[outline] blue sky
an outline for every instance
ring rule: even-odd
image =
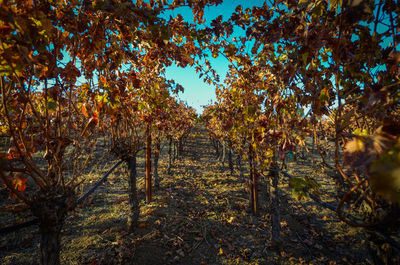
[[[184,87],[184,92],[179,94],[179,98],[196,109],[197,113],[202,113],[202,105],[207,105],[216,100],[215,87],[205,83],[201,80],[193,67],[179,68],[181,67],[171,66],[166,69],[166,76],[168,79],[172,79]],[[223,0],[223,4],[216,6],[206,7],[204,12],[205,24],[209,25],[211,21],[220,15],[222,15],[224,20],[228,19],[234,11],[237,6],[241,5],[244,9],[262,5],[266,0]],[[221,56],[214,59],[210,55],[208,59],[213,67],[219,75],[222,83],[227,72],[229,63],[227,59]],[[190,8],[180,8],[164,15],[175,17],[180,13],[186,21],[193,22],[193,15]],[[384,46],[385,46],[392,42],[391,36],[384,41]],[[378,32],[384,31],[380,24],[378,27]],[[397,49],[400,49],[399,45]]]
[[[184,87],[184,92],[179,94],[179,98],[186,102],[195,109],[198,113],[202,113],[202,105],[207,105],[211,102],[216,100],[215,91],[215,87],[211,85],[206,84],[199,78],[199,74],[195,71],[194,67],[190,67],[182,68],[174,66],[166,68],[166,77],[169,79],[173,79]],[[244,8],[250,8],[254,6],[260,6],[266,1],[262,0],[224,0],[221,5],[210,7],[206,7],[204,12],[205,22],[207,24],[220,15],[222,15],[224,20],[230,17],[230,16],[238,5],[240,5]],[[220,56],[214,59],[210,56],[209,60],[212,66],[220,76],[222,83],[227,72],[229,63],[227,59]],[[170,15],[174,17],[181,14],[186,21],[193,22],[193,16],[192,11],[188,8],[179,8],[181,9],[173,11]]]

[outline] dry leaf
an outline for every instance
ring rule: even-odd
[[[218,256],[219,255],[220,256],[225,254],[225,253],[221,247],[219,250]]]

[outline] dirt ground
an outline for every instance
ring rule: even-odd
[[[266,203],[265,180],[261,178],[260,193],[261,214],[256,218],[248,212],[248,194],[246,190],[246,179],[239,176],[239,172],[235,166],[235,174],[231,175],[226,165],[217,162],[214,150],[202,126],[197,126],[189,137],[181,158],[176,160],[172,174],[167,174],[167,148],[162,149],[159,170],[162,179],[160,188],[154,190],[152,204],[145,205],[143,189],[144,163],[143,154],[139,155],[138,166],[141,215],[138,229],[132,234],[127,233],[126,224],[128,207],[127,182],[125,165],[118,168],[96,192],[76,210],[70,213],[63,230],[61,260],[62,264],[145,264],[153,265],[176,264],[372,264],[367,248],[367,242],[361,230],[351,228],[339,221],[334,212],[320,207],[308,198],[298,201],[293,197],[288,186],[288,180],[282,177],[280,184],[282,240],[281,244],[271,244],[270,217]],[[36,225],[7,235],[0,235],[0,264],[39,264],[39,243]],[[312,165],[309,159],[288,162],[288,172],[296,176],[303,176],[307,175],[316,179],[321,186],[322,199],[329,202],[334,200],[333,183],[326,173]],[[83,190],[94,184],[116,161],[109,154],[102,154],[85,177],[89,179]],[[0,220],[0,228],[8,218],[18,218],[22,220],[27,216],[13,217],[1,213]]]

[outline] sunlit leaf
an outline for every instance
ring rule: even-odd
[[[354,138],[354,139],[348,142],[345,147],[345,152],[352,153],[358,152],[363,150],[364,148],[364,143],[361,139],[357,138]]]
[[[327,88],[323,88],[325,89],[322,89],[320,93],[319,98],[322,101],[329,101],[330,97],[329,94],[329,90]]]
[[[82,107],[82,113],[87,119],[89,117],[87,111],[85,104],[83,104]]]
[[[7,153],[8,157],[8,159],[14,159],[20,157],[20,153],[15,149],[17,148],[12,147],[10,148],[9,149]]]
[[[47,100],[47,104],[46,108],[51,111],[55,111],[56,110],[58,105],[56,101],[52,98],[49,97]]]
[[[13,182],[12,180],[15,189],[21,192],[25,191],[26,187],[27,178],[23,176],[16,174],[14,177]]]

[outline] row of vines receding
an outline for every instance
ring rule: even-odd
[[[41,264],[59,264],[61,231],[68,212],[77,207],[78,187],[85,181],[83,173],[94,158],[92,154],[101,141],[114,156],[128,163],[130,216],[128,221],[130,231],[136,227],[139,213],[136,185],[136,155],[141,149],[146,148],[146,201],[151,201],[151,161],[152,141],[155,141],[155,149],[159,151],[161,141],[166,138],[178,147],[190,130],[196,117],[194,110],[176,99],[176,94],[183,89],[179,84],[165,78],[165,67],[175,63],[183,67],[194,64],[197,56],[201,53],[190,36],[196,36],[196,29],[192,24],[184,22],[180,16],[168,19],[161,18],[164,12],[189,4],[197,18],[206,5],[213,5],[219,2],[214,0],[194,1],[96,1],[21,1],[5,0],[0,2],[0,90],[0,133],[8,140],[9,149],[1,151],[0,179],[10,193],[10,200],[0,211],[18,213],[28,211],[39,221]],[[153,168],[157,177],[157,151],[155,154]],[[175,40],[183,38],[188,40],[183,44]]]
[[[239,5],[229,17],[218,16],[210,25],[203,25],[206,7],[220,4],[223,0],[179,0],[121,1],[117,0],[65,1],[0,0],[0,133],[8,150],[0,150],[0,178],[10,195],[0,211],[13,213],[28,212],[39,221],[41,264],[60,264],[61,231],[69,211],[76,209],[80,185],[85,182],[84,173],[94,158],[93,153],[100,143],[118,159],[126,162],[128,168],[129,202],[128,230],[135,231],[139,216],[136,157],[145,148],[145,194],[147,204],[152,201],[152,189],[160,186],[158,163],[163,141],[168,145],[168,172],[172,171],[173,161],[182,154],[183,146],[198,116],[194,109],[176,99],[184,87],[165,77],[166,66],[195,67],[206,82],[216,86],[217,102],[206,107],[201,119],[206,125],[216,151],[229,158],[229,169],[233,173],[234,153],[248,163],[249,208],[254,215],[259,215],[259,179],[267,177],[273,241],[279,244],[281,235],[279,182],[285,181],[280,177],[286,160],[309,148],[311,142],[321,161],[320,165],[335,184],[337,217],[348,225],[365,229],[371,242],[380,250],[383,241],[399,251],[393,236],[398,236],[400,224],[400,49],[400,4],[395,0],[334,0],[265,1],[263,5],[245,10]],[[291,176],[285,173],[297,197],[318,196],[318,183],[309,176]],[[207,59],[210,55],[215,58],[224,57],[230,64],[223,84]],[[397,251],[376,254],[375,262],[399,262]],[[183,7],[190,7],[194,20],[189,22],[180,15],[165,17],[173,11]]]
[[[204,45],[212,51],[214,56],[224,56],[230,62],[225,84],[217,86],[217,103],[207,106],[203,114],[211,138],[217,149],[227,146],[247,161],[250,169],[248,181],[250,207],[254,216],[259,214],[258,183],[261,177],[267,177],[272,190],[268,187],[273,240],[279,243],[280,235],[278,182],[280,181],[278,172],[286,165],[284,161],[305,151],[307,156],[313,156],[309,151],[311,145],[319,157],[327,178],[332,178],[336,185],[336,209],[338,218],[352,227],[364,227],[378,250],[385,241],[371,231],[390,236],[398,236],[400,220],[400,177],[399,173],[400,163],[400,74],[399,21],[400,4],[395,1],[302,1],[266,1],[263,6],[244,9],[239,5],[231,16],[224,21],[220,16],[209,30],[216,36],[215,43]],[[290,185],[299,199],[309,194],[317,195],[318,183],[308,176],[291,176]],[[398,256],[388,252],[374,261],[398,262]],[[235,28],[241,28],[244,34],[237,36]],[[395,243],[394,250],[398,251],[399,245]]]

